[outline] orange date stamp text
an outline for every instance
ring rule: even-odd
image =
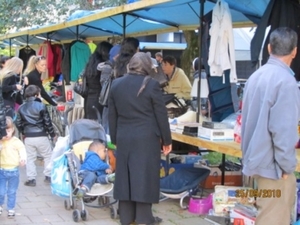
[[[237,189],[235,192],[237,198],[280,198],[281,196],[281,190],[279,189]]]

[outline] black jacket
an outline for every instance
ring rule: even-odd
[[[54,106],[58,105],[53,101],[53,100],[47,93],[44,88],[42,84],[41,75],[42,74],[38,72],[38,70],[34,69],[36,70],[31,71],[27,76],[28,77],[29,85],[34,85],[38,86],[41,90],[41,95],[43,99],[44,99],[50,104]]]
[[[9,102],[9,105],[14,106],[14,103],[22,104],[22,99],[17,96],[19,96],[18,92],[19,93],[17,89],[16,84],[18,84],[19,80],[20,79],[16,76],[18,75],[12,75],[3,79],[2,88],[3,98],[5,102]]]
[[[41,101],[39,98],[31,97],[26,100],[24,104],[21,105],[18,111],[16,125],[19,131],[20,132],[26,136],[24,137],[34,137],[47,136],[49,133],[51,137],[54,137],[55,135],[50,116],[46,107]]]
[[[5,110],[4,103],[2,95],[2,86],[0,86],[0,139],[1,139],[5,136],[7,135],[6,130],[6,125]]]

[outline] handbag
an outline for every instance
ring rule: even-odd
[[[86,78],[85,71],[83,70],[79,75],[77,81],[76,81],[74,86],[73,88],[74,92],[78,94],[84,98],[87,97],[88,87],[87,89]]]
[[[62,153],[62,155],[55,159],[54,159],[52,168],[51,173],[51,186],[52,194],[54,194],[61,197],[65,197],[66,198],[70,196],[71,190],[71,184],[70,175],[68,171],[68,160],[66,155]]]
[[[101,90],[99,97],[99,103],[104,106],[107,106],[108,104],[108,99],[109,93],[113,79],[113,68],[110,62],[108,61],[106,61],[98,64],[97,69],[99,71],[101,71],[100,82],[102,87]]]

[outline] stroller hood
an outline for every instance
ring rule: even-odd
[[[107,144],[105,131],[101,124],[95,121],[87,119],[78,119],[71,124],[69,132],[69,136],[70,136],[69,140],[69,144],[72,145],[78,142],[86,140],[98,140],[104,143],[106,147]]]

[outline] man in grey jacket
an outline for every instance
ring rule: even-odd
[[[264,225],[268,224],[277,225],[285,225],[290,224],[290,217],[295,200],[296,184],[296,180],[293,173],[297,163],[295,148],[296,143],[299,138],[297,130],[298,122],[300,118],[300,92],[294,77],[294,73],[290,68],[291,63],[297,52],[297,35],[295,31],[285,27],[276,29],[271,33],[268,48],[270,55],[268,62],[251,75],[246,84],[243,100],[242,117],[242,128],[241,135],[242,139],[243,163],[243,173],[247,176],[253,176],[257,183],[257,199],[258,215],[256,221],[256,225]]]

